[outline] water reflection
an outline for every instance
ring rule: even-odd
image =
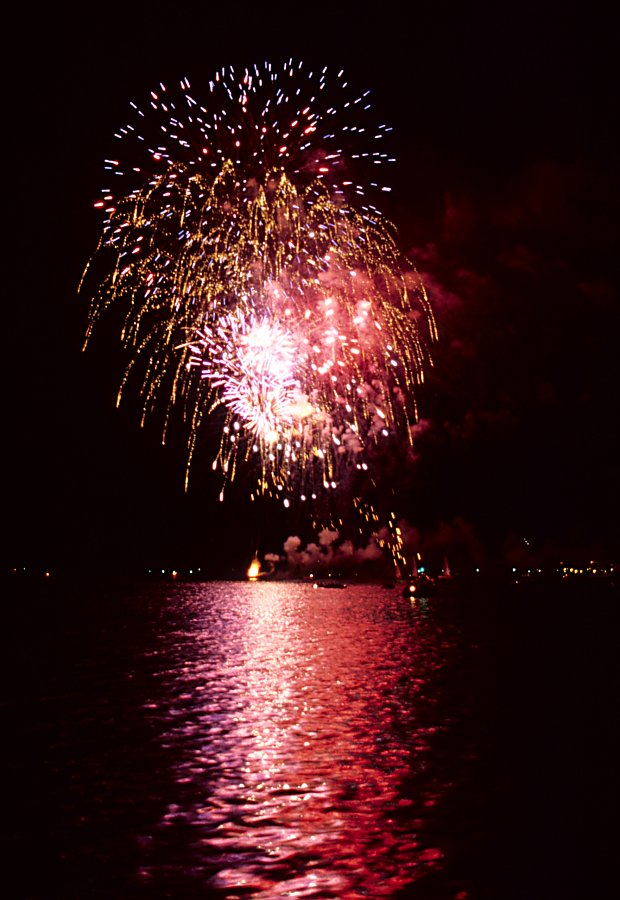
[[[314,590],[305,584],[255,583],[174,586],[173,619],[160,632],[158,686],[144,711],[160,731],[162,744],[175,760],[176,795],[170,797],[142,875],[154,879],[163,865],[183,868],[220,896],[301,897],[388,897],[441,863],[443,850],[426,838],[425,817],[448,787],[436,777],[425,777],[431,740],[447,723],[439,709],[429,716],[435,680],[448,644],[432,628],[422,608],[381,587],[355,586],[344,591]]]

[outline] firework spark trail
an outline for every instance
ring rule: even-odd
[[[222,70],[210,84],[206,102],[194,99],[186,78],[174,94],[161,85],[145,111],[133,105],[136,120],[116,135],[131,148],[127,156],[136,163],[136,145],[146,151],[147,165],[123,167],[118,159],[107,161],[121,190],[106,189],[98,204],[107,215],[96,258],[111,256],[113,264],[96,289],[86,339],[110,305],[125,306],[121,338],[131,357],[118,394],[119,401],[133,374],[142,379],[143,417],[163,404],[169,412],[179,404],[188,422],[188,468],[207,418],[221,407],[225,415],[215,464],[230,481],[241,463],[258,463],[258,490],[285,495],[317,484],[329,489],[336,485],[343,466],[358,465],[365,446],[399,430],[408,433],[417,416],[414,388],[423,378],[428,341],[436,338],[434,322],[422,283],[411,265],[399,254],[391,225],[364,198],[364,188],[352,178],[355,165],[394,161],[384,150],[357,150],[364,138],[377,147],[390,129],[361,125],[369,107],[366,93],[337,107],[322,102],[327,73],[300,73],[301,65],[289,63],[278,74],[268,63],[240,75]]]

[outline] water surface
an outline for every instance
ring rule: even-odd
[[[355,585],[339,591],[294,583],[146,583],[69,591],[61,588],[27,596],[7,656],[13,686],[3,707],[9,729],[10,823],[8,845],[19,887],[15,897],[46,898],[322,898],[402,897],[459,899],[520,897],[522,878],[507,871],[525,850],[524,871],[534,870],[536,826],[515,798],[522,787],[537,792],[530,765],[545,762],[545,749],[528,754],[531,685],[523,659],[525,692],[514,677],[514,636],[520,641],[514,596],[405,599],[400,592],[377,585]],[[510,628],[498,624],[498,602],[505,613],[511,603]],[[533,884],[529,896],[554,896],[541,888]],[[541,867],[539,885],[550,875]],[[515,749],[499,751],[503,740]]]

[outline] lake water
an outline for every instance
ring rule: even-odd
[[[412,601],[381,585],[354,585],[340,591],[296,583],[152,582],[13,586],[4,642],[4,845],[15,898],[120,898],[408,898],[515,900],[601,896],[590,891],[607,851],[612,765],[607,747],[615,655],[616,595],[606,591],[475,589]]]

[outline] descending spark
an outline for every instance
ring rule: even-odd
[[[218,421],[222,436],[214,463],[230,481],[243,463],[256,462],[259,492],[301,493],[308,485],[333,489],[344,466],[359,465],[366,447],[398,431],[409,434],[417,415],[414,387],[423,380],[428,341],[437,337],[425,290],[414,268],[398,253],[393,228],[364,198],[364,190],[353,175],[356,165],[394,161],[383,149],[363,151],[364,139],[379,148],[389,128],[363,125],[369,107],[367,93],[332,107],[326,99],[326,72],[304,73],[290,62],[278,74],[269,64],[245,70],[239,78],[232,70],[216,73],[205,100],[194,99],[186,78],[174,94],[161,85],[145,110],[132,104],[136,118],[116,135],[131,147],[128,157],[137,163],[135,146],[146,150],[147,165],[123,166],[118,158],[106,161],[121,190],[106,189],[99,204],[108,216],[92,267],[107,266],[95,290],[86,340],[109,305],[124,306],[121,340],[131,356],[117,397],[118,401],[134,374],[142,383],[143,417],[163,405],[169,414],[180,406],[188,423],[188,468],[207,420]]]

